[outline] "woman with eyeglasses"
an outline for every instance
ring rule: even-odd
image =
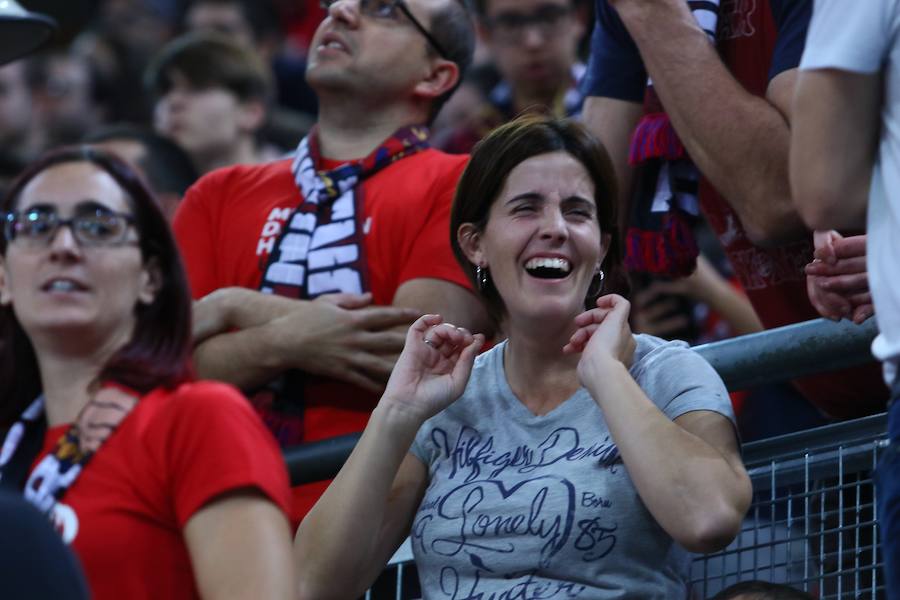
[[[425,599],[479,598],[672,600],[687,597],[690,554],[724,548],[735,536],[751,499],[751,484],[740,459],[729,396],[714,370],[685,344],[632,333],[628,325],[629,302],[617,294],[600,295],[603,279],[618,280],[622,267],[615,212],[616,185],[610,159],[600,144],[575,122],[532,116],[499,127],[476,146],[458,186],[451,214],[452,243],[457,257],[509,337],[476,359],[484,338],[443,322],[439,315],[422,316],[409,330],[405,346],[382,397],[349,461],[298,529],[294,543],[302,598],[353,597],[372,581],[405,536],[409,535]]]
[[[224,384],[191,381],[190,302],[185,275],[168,225],[147,188],[130,167],[116,157],[91,148],[70,148],[51,153],[26,169],[2,202],[3,235],[0,245],[0,414],[7,430],[0,455],[0,486],[15,489],[46,515],[79,557],[95,599],[228,597],[287,598],[293,594],[289,526],[284,513],[289,501],[288,481],[278,448],[240,394]]]

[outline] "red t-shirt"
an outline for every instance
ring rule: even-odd
[[[748,238],[736,213],[708,182],[703,179],[700,190],[700,203],[706,219],[721,241],[735,273],[766,329],[818,318],[818,314],[808,299],[804,266],[812,260],[813,247],[811,238],[775,247],[757,247]],[[784,70],[795,67],[799,62],[808,14],[799,8],[801,4],[778,6],[782,21],[777,28],[769,0],[746,2],[727,0],[722,3],[717,46],[724,61],[735,77],[751,93],[764,97],[771,77]],[[884,410],[887,391],[881,380],[879,366],[873,365],[803,378],[795,381],[798,388],[811,402],[830,415],[839,418],[855,418]]]
[[[287,513],[290,501],[287,473],[279,449],[241,394],[235,388],[218,382],[198,382],[181,385],[174,391],[158,389],[146,394],[89,462],[52,512],[54,523],[66,542],[70,543],[82,563],[94,599],[190,599],[199,597],[182,531],[189,518],[216,497],[231,490],[250,487],[258,489]],[[35,465],[54,447],[69,425],[51,427]]]
[[[262,165],[229,167],[204,176],[188,192],[175,217],[174,230],[186,264],[193,296],[197,299],[221,287],[236,286],[258,289],[269,255],[288,217],[301,201],[288,159]],[[455,187],[469,157],[447,154],[429,149],[397,161],[363,181],[364,241],[370,289],[375,304],[390,305],[398,288],[405,282],[419,278],[440,279],[471,288],[449,245],[449,214]],[[303,439],[308,442],[363,430],[379,396],[340,381],[317,377],[306,388],[303,416]],[[302,517],[316,501],[328,482],[322,482],[295,489],[294,521]]]

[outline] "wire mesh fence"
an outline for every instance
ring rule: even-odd
[[[745,449],[745,462],[754,485],[754,500],[737,539],[724,551],[699,557],[694,561],[691,573],[692,595],[696,599],[708,598],[725,587],[744,580],[761,580],[785,583],[804,590],[821,599],[884,599],[880,572],[882,564],[878,551],[878,529],[872,476],[879,456],[886,444],[884,416],[880,416],[835,425],[747,445]]]
[[[761,580],[788,584],[807,591],[820,600],[885,599],[881,573],[882,561],[878,552],[878,529],[872,475],[880,455],[886,446],[886,422],[884,414],[747,444],[744,448],[744,461],[754,485],[754,500],[735,541],[721,552],[699,556],[694,560],[690,574],[690,596],[692,600],[702,600],[739,581]],[[409,547],[406,543],[397,553],[379,581],[365,596],[366,600],[408,600],[421,597]]]

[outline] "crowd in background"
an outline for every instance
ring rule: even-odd
[[[878,113],[894,114],[896,97],[881,98],[869,78],[866,97],[849,96],[859,81],[817,81],[822,72],[878,74],[893,46],[854,49],[851,38],[839,50],[859,60],[845,65],[844,54],[827,52],[835,1],[804,1],[472,0],[464,11],[379,0],[98,0],[59,14],[59,32],[43,51],[0,67],[0,190],[10,211],[30,197],[27,183],[57,161],[106,165],[87,153],[53,159],[21,181],[20,174],[49,150],[83,144],[124,159],[156,197],[182,254],[193,307],[192,364],[200,378],[226,381],[241,389],[282,448],[364,429],[403,349],[408,325],[423,326],[422,351],[461,361],[459,349],[487,339],[484,365],[525,337],[513,317],[531,314],[504,295],[503,281],[455,239],[461,223],[487,227],[488,215],[456,222],[455,188],[480,140],[521,115],[580,120],[608,151],[617,216],[602,226],[621,239],[621,264],[598,261],[600,290],[628,298],[627,331],[695,345],[820,317],[863,322],[877,314],[866,261],[866,206],[871,168],[896,167],[878,157]],[[719,483],[726,511],[746,506],[734,439],[745,442],[884,411],[891,393],[897,396],[895,339],[888,333],[874,348],[887,367],[869,365],[729,394],[726,403],[687,403],[687,393],[631,373],[669,420],[658,431],[692,411],[726,418],[681,426],[710,447],[685,444],[687,454],[719,475],[716,486],[697,479],[711,503]],[[322,597],[315,578],[357,568],[340,545],[315,558],[334,522],[366,509],[339,500],[360,476],[375,477],[380,465],[356,461],[305,521],[296,545],[306,597]],[[293,532],[329,483],[295,487],[290,502],[265,457],[244,483],[288,515]],[[414,430],[387,481],[404,480],[383,492],[438,503],[445,490],[399,463],[413,441]],[[734,538],[718,530],[713,541],[672,531],[667,513],[650,508],[659,536],[699,552],[717,548]],[[425,49],[424,60],[390,38],[366,37],[364,21],[402,23]],[[387,545],[430,520],[403,503],[398,517],[386,509]],[[833,125],[844,113],[812,110],[817,95],[828,93],[838,107],[870,102],[851,128]],[[871,12],[895,36],[900,8],[886,0],[876,8],[850,9],[863,32]],[[436,475],[442,467],[421,432],[410,451]],[[348,215],[357,227],[336,242],[315,237]],[[466,334],[428,334],[442,323],[420,320],[421,313],[438,313]],[[892,173],[877,191],[879,212],[889,214]],[[201,594],[216,589],[206,578],[226,577],[215,569],[193,575]],[[560,382],[594,390],[573,363]],[[361,562],[394,550],[364,539]],[[432,566],[427,585],[446,591],[445,572]],[[345,583],[355,592],[381,568],[363,563],[366,577]],[[861,157],[854,173],[840,161],[846,147]],[[357,61],[345,71],[331,66],[344,51]],[[716,396],[721,386],[699,376],[696,387]],[[889,582],[898,585],[889,565],[900,557],[888,546],[885,557]],[[488,205],[504,193],[479,180],[469,189],[492,190]],[[630,474],[643,473],[639,460],[623,450]],[[4,430],[25,409],[4,407]],[[567,268],[547,259],[540,278]],[[880,286],[892,254],[880,252]],[[608,429],[620,448],[629,446],[614,425]],[[191,560],[212,560],[194,550],[185,529]],[[75,246],[87,239],[69,220]],[[747,588],[742,597],[753,598],[773,590]],[[882,509],[896,512],[896,501],[884,496]],[[821,501],[844,506],[838,491]],[[677,413],[666,392],[686,403]],[[654,352],[642,341],[638,357]],[[512,573],[527,567],[501,562]],[[639,499],[651,492],[636,483]],[[373,457],[389,452],[373,444]]]
[[[202,0],[189,2],[134,0],[118,0],[96,3],[68,28],[66,21],[50,49],[0,68],[0,181],[8,183],[29,162],[49,148],[80,142],[99,143],[138,163],[170,217],[189,186],[201,175],[223,166],[264,162],[290,153],[316,120],[317,98],[303,78],[311,34],[325,13],[317,2],[252,2],[248,0]],[[431,127],[432,145],[451,153],[466,153],[487,131],[517,115],[542,106],[558,117],[580,115],[585,91],[577,85],[584,76],[594,6],[583,0],[559,0],[535,4],[537,11],[518,9],[516,3],[478,3],[478,42],[472,66]],[[724,255],[703,220],[693,214],[688,223],[703,251],[694,273],[688,278],[661,273],[633,274],[634,327],[641,332],[699,343],[762,330],[760,323]],[[762,396],[790,404],[797,426],[815,424],[816,416],[790,388],[774,388]],[[745,440],[774,433],[761,417],[747,417]],[[734,394],[735,405],[743,407],[743,394]]]

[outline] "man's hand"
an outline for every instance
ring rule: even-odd
[[[413,309],[370,305],[372,299],[346,294],[336,294],[329,297],[323,297],[311,302],[298,302],[292,311],[265,324],[265,334],[271,336],[272,352],[281,356],[286,362],[285,368],[296,368],[306,372],[342,380],[374,392],[381,392],[404,345],[405,334],[395,328],[408,326],[421,314]]]
[[[851,319],[858,325],[874,314],[874,308],[868,284],[865,249],[866,235],[844,237],[835,231],[815,231],[814,236],[815,253],[813,262],[806,266],[808,296],[812,304],[822,316],[834,320],[845,318]]]

